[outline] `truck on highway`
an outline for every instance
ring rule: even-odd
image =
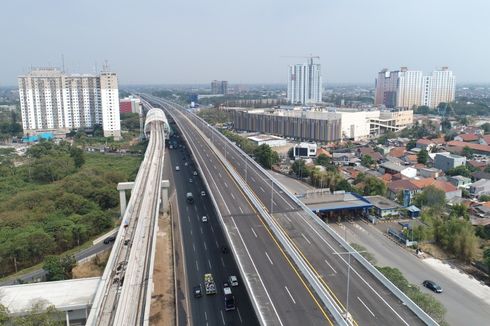
[[[186,198],[189,203],[193,203],[194,199],[193,198],[192,192],[188,192],[186,195]]]
[[[213,277],[211,273],[208,273],[204,275],[204,277],[205,291],[207,295],[214,294],[216,294],[216,285],[214,281]]]
[[[225,311],[235,310],[235,300],[230,287],[224,287],[224,299]]]

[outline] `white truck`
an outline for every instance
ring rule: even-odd
[[[214,294],[216,294],[216,285],[214,281],[213,277],[211,273],[208,273],[204,275],[204,279],[205,291],[207,295]]]

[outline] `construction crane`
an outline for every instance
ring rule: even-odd
[[[313,63],[313,59],[320,59],[320,56],[314,56],[311,54],[308,56],[281,56],[281,58],[305,58],[309,59],[310,62]]]

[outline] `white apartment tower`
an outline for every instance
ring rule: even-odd
[[[303,104],[320,103],[322,100],[322,89],[321,66],[322,65],[313,63],[313,58],[310,58],[307,64],[298,64],[289,66],[288,77],[288,89],[287,91],[288,101],[293,104],[297,104],[298,103]]]
[[[111,72],[103,72],[99,75],[68,75],[54,68],[33,69],[28,75],[18,76],[19,88],[19,93],[24,133],[34,133],[42,131],[68,132],[72,129],[91,127],[97,124],[101,125],[106,137],[112,136],[120,139],[120,128],[118,84],[116,74]]]
[[[434,108],[441,102],[450,102],[455,100],[455,76],[445,66],[440,70],[433,71],[431,76],[423,76],[423,71],[413,71],[409,70],[404,66],[398,71],[390,71],[383,69],[378,75],[375,86],[375,105],[383,105],[389,108],[399,107],[402,108],[410,108],[423,105]]]

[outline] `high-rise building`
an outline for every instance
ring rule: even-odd
[[[21,110],[24,133],[34,133],[42,131],[68,132],[72,129],[91,127],[97,124],[102,126],[105,137],[112,136],[116,138],[120,138],[119,93],[116,73],[104,71],[98,75],[68,75],[54,68],[33,69],[30,73],[18,77]]]
[[[228,94],[228,81],[223,81],[213,80],[211,83],[211,93],[216,95],[221,94],[225,95]]]
[[[388,71],[388,69],[384,69],[379,73],[375,83],[375,105],[383,105],[388,108],[393,108],[397,107],[404,108],[411,108],[414,106],[426,105],[432,108],[436,107],[440,102],[450,102],[454,100],[455,88],[455,78],[451,71],[445,66],[440,70],[434,71],[431,76],[423,76],[423,71],[413,71],[409,70],[404,66],[398,71]]]
[[[310,58],[307,64],[298,64],[289,66],[288,77],[288,89],[287,91],[288,101],[293,104],[303,104],[320,103],[322,100],[322,88],[321,65],[313,62],[313,58]]]

